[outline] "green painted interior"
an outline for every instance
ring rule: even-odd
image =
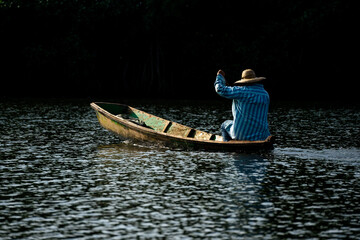
[[[221,137],[216,135],[197,130],[177,123],[166,120],[139,110],[134,108],[129,107],[125,105],[121,105],[102,103],[97,104],[105,110],[109,112],[114,115],[119,115],[124,114],[129,116],[129,118],[137,119],[146,124],[146,126],[158,132],[163,132],[172,135],[182,137],[188,137],[200,140],[212,140],[221,141]]]
[[[133,109],[129,109],[129,116],[133,118],[136,118],[143,122],[149,127],[156,131],[162,132],[166,126],[169,121],[146,113],[142,111]]]

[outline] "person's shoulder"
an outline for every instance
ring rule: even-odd
[[[266,91],[263,84],[259,84],[259,83],[257,84],[253,84],[248,86],[249,91],[250,90],[257,91]]]

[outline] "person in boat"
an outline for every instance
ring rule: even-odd
[[[242,79],[235,82],[233,86],[227,86],[224,71],[219,70],[214,84],[217,94],[225,98],[233,100],[232,107],[233,120],[226,120],[221,126],[222,137],[224,141],[235,140],[248,140],[252,141],[259,140],[264,140],[271,135],[270,134],[267,118],[270,100],[268,92],[264,88],[262,81],[266,78],[262,77],[256,77],[255,73],[252,69],[247,69],[242,72]]]

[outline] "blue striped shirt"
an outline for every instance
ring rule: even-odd
[[[221,96],[229,99],[233,99],[232,107],[233,121],[227,121],[227,125],[225,127],[226,131],[228,132],[232,139],[241,140],[264,140],[270,135],[267,118],[270,100],[269,95],[262,84],[254,84],[247,86],[233,86],[235,87],[226,86],[225,79],[220,73],[216,78],[215,84],[215,91]]]

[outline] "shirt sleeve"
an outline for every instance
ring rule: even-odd
[[[231,99],[235,99],[239,98],[239,94],[241,93],[241,88],[237,87],[234,87],[226,86],[225,78],[220,74],[218,76],[217,74],[216,80],[214,84],[215,88],[215,91],[221,96],[225,98]]]

